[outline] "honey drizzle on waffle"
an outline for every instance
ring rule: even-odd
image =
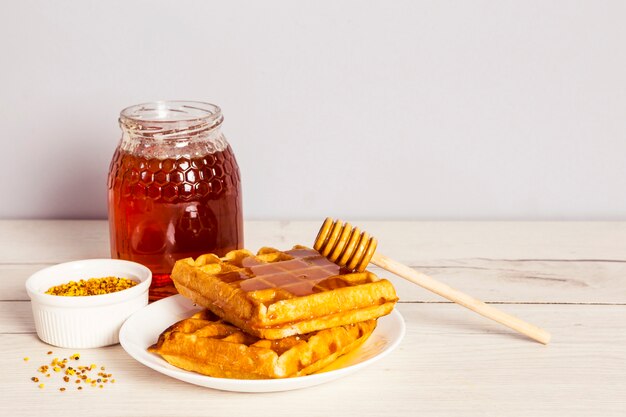
[[[254,256],[247,257],[242,260],[242,269],[218,274],[216,275],[220,280],[238,285],[243,291],[250,292],[268,289],[282,289],[296,296],[304,296],[346,285],[342,280],[331,278],[341,274],[340,267],[331,262],[314,250],[306,248],[297,248],[283,252],[288,259],[272,262],[265,262]]]

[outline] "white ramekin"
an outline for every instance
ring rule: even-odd
[[[35,273],[26,282],[26,288],[31,301],[36,331],[41,340],[52,345],[68,348],[95,348],[119,343],[119,331],[123,323],[131,314],[148,304],[148,291],[152,278],[152,273],[147,267],[134,262],[110,259],[90,259],[64,263],[46,268]],[[108,277],[111,276],[129,278],[139,282],[136,286],[114,293],[90,296],[60,296],[44,294],[50,287],[82,279]]]

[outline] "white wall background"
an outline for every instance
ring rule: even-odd
[[[626,1],[332,1],[312,2],[274,1],[60,1],[4,1],[0,13],[0,137],[2,148],[0,218],[102,218],[106,217],[105,180],[110,159],[119,137],[118,111],[131,104],[160,99],[194,99],[221,104],[225,115],[224,130],[236,152],[243,174],[245,214],[248,219],[317,218],[332,215],[352,219],[626,219]]]

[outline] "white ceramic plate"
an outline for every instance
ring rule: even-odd
[[[176,368],[157,355],[146,351],[148,347],[156,342],[160,333],[173,323],[188,317],[201,309],[189,300],[179,295],[175,295],[148,305],[131,316],[121,328],[119,338],[122,346],[130,356],[146,366],[171,377],[190,383],[220,390],[244,392],[267,392],[293,390],[325,383],[350,374],[381,359],[398,346],[405,333],[405,325],[402,316],[394,309],[391,314],[379,319],[377,327],[368,340],[356,350],[340,358],[326,368],[312,375],[292,378],[267,380],[245,380],[210,377]]]

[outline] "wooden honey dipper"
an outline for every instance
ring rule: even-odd
[[[377,240],[364,231],[363,232],[347,223],[327,217],[315,239],[314,248],[332,262],[351,271],[364,271],[369,263],[376,265],[473,311],[506,326],[539,342],[545,344],[549,343],[551,336],[547,331],[506,313],[475,298],[451,287],[409,267],[376,252]]]

